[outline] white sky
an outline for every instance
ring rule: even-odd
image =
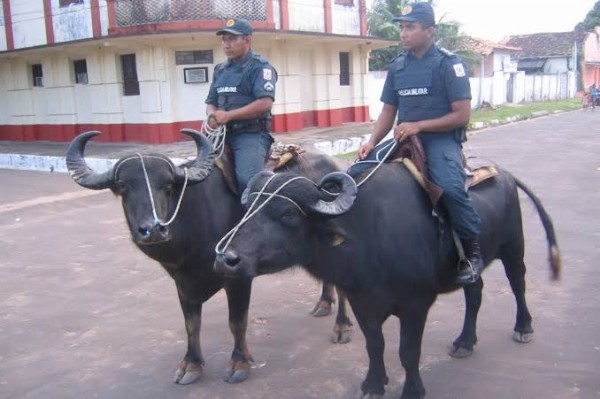
[[[471,36],[495,41],[499,41],[504,37],[510,35],[546,32],[561,32],[572,31],[576,24],[582,21],[598,0],[573,0],[565,1],[543,0],[435,0],[434,5],[437,21],[442,15],[446,14],[444,19],[448,21],[454,20],[460,23],[463,32]]]

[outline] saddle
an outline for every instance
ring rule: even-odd
[[[272,171],[276,171],[284,167],[293,160],[298,158],[306,151],[298,145],[278,143],[272,146],[266,158],[263,166],[263,170]],[[239,196],[238,183],[235,175],[235,171],[233,162],[233,153],[228,145],[225,145],[223,155],[215,161],[215,165],[220,169],[230,190],[235,194]]]
[[[409,140],[403,142],[390,156],[388,161],[393,162],[402,162],[416,180],[426,192],[429,198],[435,210],[439,200],[443,193],[443,189],[432,182],[428,178],[428,171],[425,152],[419,139],[415,136],[411,136]],[[484,159],[473,157],[465,157],[463,153],[463,166],[467,175],[465,187],[468,190],[486,180],[499,174],[493,163]]]

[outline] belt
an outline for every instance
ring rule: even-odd
[[[265,119],[254,119],[256,120],[237,121],[231,122],[227,124],[227,128],[228,132],[256,132],[260,131],[267,130],[267,124]]]

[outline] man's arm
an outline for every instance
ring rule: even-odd
[[[384,104],[383,108],[377,120],[372,134],[370,140],[359,148],[358,155],[359,159],[364,159],[373,149],[390,130],[393,126],[397,111],[396,105]]]
[[[234,109],[229,111],[219,110],[213,105],[207,105],[207,112],[213,115],[216,121],[220,125],[225,124],[231,121],[236,120],[255,119],[264,116],[266,113],[271,111],[273,104],[273,98],[269,97],[262,97],[240,108]]]
[[[399,142],[413,135],[423,132],[439,132],[443,133],[466,126],[469,122],[471,111],[471,99],[453,101],[451,104],[452,111],[444,116],[438,118],[413,122],[404,122],[398,125],[394,129],[394,136]]]

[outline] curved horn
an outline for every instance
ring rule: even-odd
[[[248,198],[250,194],[250,187],[254,185],[256,181],[257,181],[264,177],[270,178],[275,173],[271,171],[261,171],[253,176],[248,182],[246,187],[241,197],[241,205],[246,206],[249,198]]]
[[[81,134],[73,139],[68,149],[66,157],[66,165],[71,176],[74,181],[81,186],[89,189],[98,190],[109,188],[113,181],[113,168],[101,174],[95,172],[87,166],[84,157],[84,151],[86,144],[91,138],[100,134],[98,131],[89,131]]]
[[[180,133],[185,134],[192,138],[195,141],[197,149],[197,157],[184,165],[176,167],[175,171],[176,175],[175,178],[179,181],[183,181],[185,178],[185,174],[183,166],[187,167],[188,179],[190,184],[198,183],[205,179],[210,173],[214,165],[215,159],[215,153],[212,145],[206,136],[196,130],[187,128],[180,130]]]
[[[329,183],[334,183],[340,187],[340,191],[336,198],[333,201],[329,202],[319,199],[317,203],[310,207],[311,209],[321,214],[333,216],[341,215],[349,210],[353,204],[358,192],[358,189],[355,181],[351,176],[343,172],[333,172],[324,176],[319,183],[319,189],[321,190],[323,186]]]

